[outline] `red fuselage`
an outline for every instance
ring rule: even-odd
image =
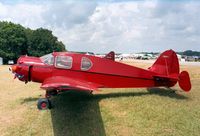
[[[158,74],[152,71],[143,69],[128,65],[105,58],[101,58],[93,56],[81,54],[68,52],[52,52],[52,58],[48,58],[45,60],[51,59],[51,64],[42,60],[42,58],[23,56],[19,58],[17,64],[13,66],[13,72],[17,73],[19,80],[27,82],[28,81],[38,82],[43,83],[47,78],[60,76],[70,78],[76,80],[86,81],[87,83],[91,83],[99,86],[97,88],[126,88],[143,87],[166,86],[173,86],[178,81],[174,79],[166,79],[164,83],[159,80],[154,79]],[[65,67],[61,67],[56,64],[58,60],[58,56],[66,56],[70,58],[63,61],[70,64]],[[82,65],[86,65],[86,69],[82,68]],[[83,58],[88,61],[83,62]]]

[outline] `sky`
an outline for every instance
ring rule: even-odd
[[[27,1],[23,0],[11,0],[13,1],[0,0],[0,21],[9,21],[20,24],[31,29],[44,28],[50,29],[53,33],[61,41],[65,44],[67,50],[74,51],[88,51],[98,53],[105,53],[111,51],[127,53],[146,51],[160,52],[168,49],[172,49],[176,51],[195,50],[200,52],[200,1],[190,0],[185,0],[181,1],[175,0],[153,0],[149,1],[141,0],[137,0],[133,1],[129,0],[103,0],[99,1],[79,0],[74,1],[70,0],[66,1],[59,0],[55,1],[49,0],[37,1],[31,0]]]

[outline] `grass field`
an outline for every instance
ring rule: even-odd
[[[40,111],[36,109],[37,100],[44,94],[43,90],[40,90],[40,84],[34,83],[28,83],[27,85],[17,80],[13,81],[13,75],[8,70],[8,66],[0,66],[0,135],[3,136],[24,136],[29,135],[44,136],[60,136],[65,135],[74,136],[78,135],[85,136],[102,136],[106,135],[111,136],[136,136],[140,135],[145,136],[153,136],[157,135],[162,136],[200,136],[200,66],[182,66],[181,69],[189,71],[193,88],[188,94],[180,90],[178,86],[173,87],[172,90],[164,88],[132,89],[102,89],[102,91],[93,95],[88,95],[84,93],[72,92],[67,92],[52,99],[53,104],[56,105],[52,110]],[[145,68],[149,67],[152,64],[136,63],[130,63],[137,66]]]

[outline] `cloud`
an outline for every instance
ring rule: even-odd
[[[165,1],[106,1],[102,2],[64,1],[55,2],[51,1],[37,2],[26,2],[23,1],[10,4],[0,2],[0,20],[6,20],[21,24],[34,29],[41,27],[51,29],[56,36],[66,44],[67,49],[71,50],[80,51],[109,52],[108,51],[113,50],[117,52],[126,52],[149,51],[162,51],[170,48],[179,51],[190,49],[195,50],[200,50],[200,13],[199,15],[200,2],[194,1],[173,2]]]
[[[45,23],[56,27],[63,27],[67,28],[72,27],[75,25],[80,24],[87,22],[88,18],[94,11],[96,7],[96,3],[94,2],[77,2],[79,3],[73,2],[67,2],[64,1],[60,2],[53,2],[49,4],[46,10],[43,15],[43,19],[47,22]]]
[[[27,27],[35,28],[42,27],[39,25],[42,25],[44,21],[41,15],[44,11],[43,7],[42,5],[38,5],[24,4],[22,3],[14,5],[9,5],[0,3],[0,20],[6,21],[10,21],[12,22],[21,24]]]

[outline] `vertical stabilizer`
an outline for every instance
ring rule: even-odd
[[[178,59],[176,53],[172,50],[168,50],[164,52],[163,52],[155,62],[149,69],[149,70],[154,72],[160,75],[167,76],[177,76],[178,78],[179,72],[179,64]]]

